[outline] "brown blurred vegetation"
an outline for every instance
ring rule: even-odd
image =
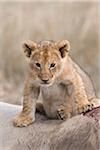
[[[100,95],[100,79],[99,81],[100,74],[100,56],[99,37],[100,31],[99,33],[100,25],[100,3],[98,2],[40,2],[22,2],[0,2],[0,84],[0,98],[5,99],[12,99],[14,103],[20,99],[22,92],[26,70],[27,68],[27,64],[21,51],[22,42],[28,39],[32,40],[37,41],[48,39],[54,40],[67,39],[71,42],[71,50],[70,52],[73,59],[90,75],[92,79],[98,96]]]

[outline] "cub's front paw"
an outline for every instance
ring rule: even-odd
[[[58,118],[64,120],[65,120],[72,117],[72,115],[71,111],[68,111],[66,106],[66,108],[63,106],[61,106],[58,110]]]
[[[21,127],[25,127],[31,124],[35,121],[35,118],[34,118],[30,116],[25,116],[21,115],[17,117],[13,120],[13,122],[14,126]]]
[[[87,103],[89,104],[85,104],[78,107],[78,113],[84,113],[88,111],[93,109],[95,106],[96,105],[92,102]]]

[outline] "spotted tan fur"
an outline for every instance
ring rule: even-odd
[[[19,127],[26,126],[34,122],[35,120],[35,116],[36,108],[37,106],[37,111],[44,112],[48,116],[46,117],[57,119],[62,119],[64,120],[71,117],[77,113],[81,113],[90,110],[94,107],[95,95],[94,89],[90,79],[86,73],[70,58],[69,53],[70,45],[68,41],[67,40],[63,40],[63,41],[56,42],[52,41],[44,41],[37,43],[36,43],[32,41],[28,41],[23,44],[23,48],[25,55],[26,55],[29,66],[29,70],[27,76],[24,89],[23,98],[23,109],[20,115],[14,119],[14,125]],[[43,104],[37,104],[37,100],[40,92],[41,91],[43,99]]]

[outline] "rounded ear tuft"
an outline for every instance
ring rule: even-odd
[[[70,44],[69,41],[65,40],[63,40],[58,42],[57,41],[57,46],[61,54],[62,58],[64,58],[65,57],[67,52],[69,52],[70,48]]]
[[[32,51],[34,51],[36,47],[36,43],[32,41],[28,40],[28,41],[23,42],[23,52],[25,53],[26,57],[30,57],[32,53]]]

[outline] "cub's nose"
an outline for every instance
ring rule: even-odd
[[[46,83],[50,80],[48,79],[42,79],[43,82]]]

